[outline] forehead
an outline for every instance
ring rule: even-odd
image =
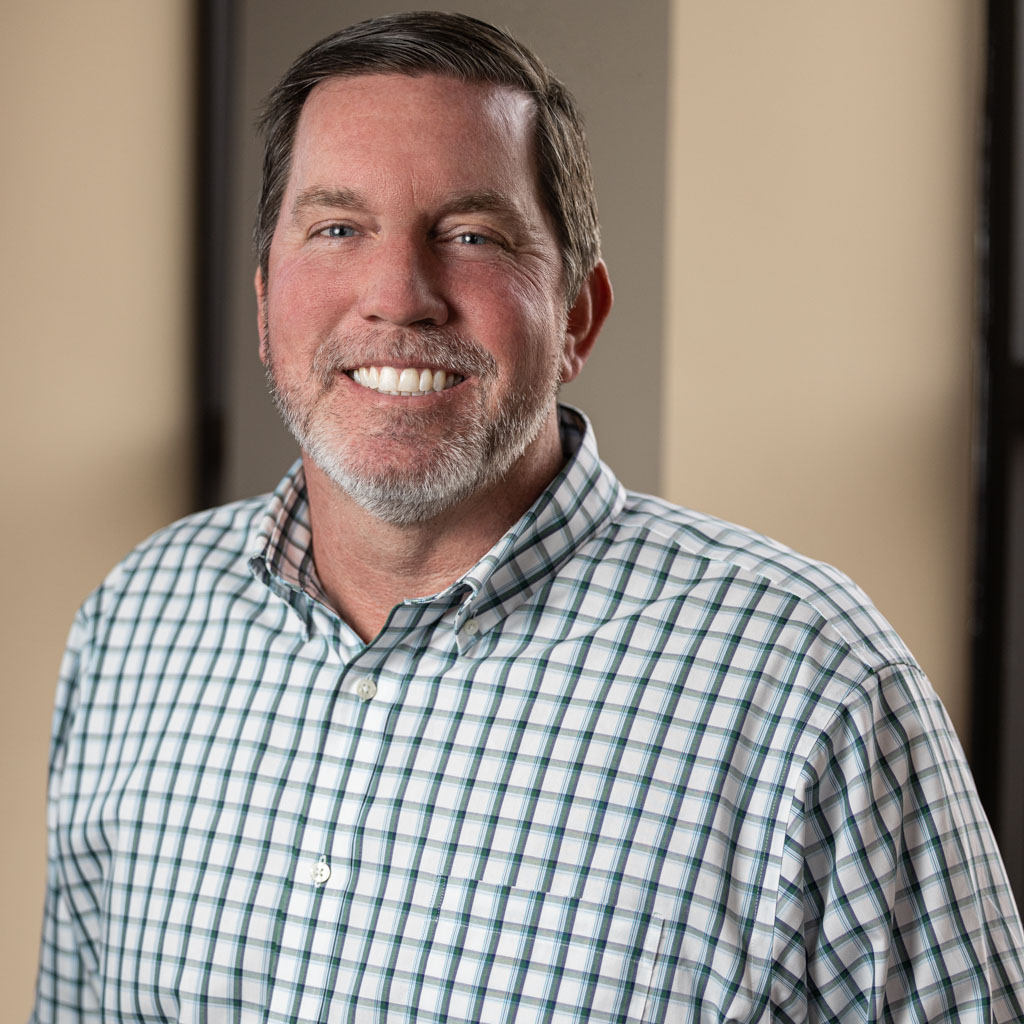
[[[313,88],[300,113],[292,156],[291,180],[307,180],[332,166],[355,170],[422,169],[454,179],[482,174],[536,184],[533,136],[535,109],[532,98],[512,88],[427,75],[417,76],[370,74],[329,78]]]

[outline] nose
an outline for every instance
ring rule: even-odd
[[[448,306],[442,293],[428,245],[407,239],[393,239],[381,239],[374,258],[369,261],[361,295],[359,313],[364,319],[380,321],[400,326],[411,326],[417,324],[442,325],[448,318]]]

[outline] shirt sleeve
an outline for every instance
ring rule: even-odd
[[[99,1024],[101,1017],[99,1002],[82,949],[83,935],[76,922],[68,896],[65,870],[59,846],[59,810],[66,769],[66,741],[78,696],[78,677],[82,650],[88,630],[88,610],[83,607],[73,624],[62,663],[56,697],[51,740],[47,815],[48,843],[47,883],[35,1003],[29,1024]]]
[[[1024,1021],[1024,941],[1019,917],[996,845],[958,742],[941,704],[915,665],[897,665],[870,676],[833,717],[805,766],[785,836],[774,948],[773,1020],[863,1022],[886,1021],[972,1024]]]

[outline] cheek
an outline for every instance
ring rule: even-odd
[[[472,334],[494,354],[497,359],[536,372],[540,369],[538,361],[546,365],[553,356],[554,348],[561,352],[565,329],[565,320],[560,297],[549,288],[539,287],[532,279],[512,277],[506,274],[477,275],[471,295],[464,290],[457,303]]]
[[[277,337],[317,340],[331,327],[345,307],[349,289],[337,271],[311,260],[294,259],[271,264],[269,273],[268,310],[271,335]]]

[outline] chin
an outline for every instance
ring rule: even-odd
[[[321,470],[336,486],[365,511],[376,518],[397,526],[407,526],[428,522],[450,511],[480,489],[479,480],[467,474],[457,477],[425,473],[418,471],[359,472],[331,460],[318,460],[314,459]]]
[[[461,438],[422,445],[412,453],[404,446],[386,442],[378,446],[361,441],[358,452],[351,451],[350,445],[307,437],[303,452],[332,483],[369,514],[393,525],[410,525],[429,521],[449,511],[491,482],[487,458],[477,446],[464,444]]]

